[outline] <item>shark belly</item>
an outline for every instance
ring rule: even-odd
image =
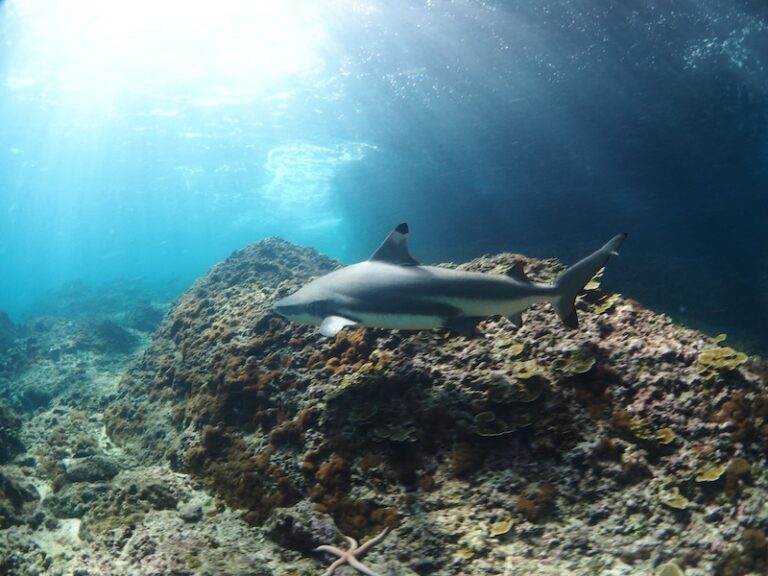
[[[389,312],[388,313],[378,312],[342,311],[342,315],[352,318],[362,325],[375,328],[417,330],[436,328],[444,327],[445,321],[445,317],[441,316],[418,314]]]

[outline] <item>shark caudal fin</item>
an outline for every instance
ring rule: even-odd
[[[561,274],[555,281],[554,285],[559,297],[554,304],[556,311],[565,325],[571,328],[578,328],[578,319],[574,305],[576,296],[583,288],[605,265],[610,256],[618,255],[618,250],[627,235],[625,232],[617,235],[599,249],[570,267]]]

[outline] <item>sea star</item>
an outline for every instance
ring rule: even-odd
[[[323,576],[332,576],[339,567],[346,564],[354,568],[359,572],[368,576],[381,576],[360,562],[357,557],[362,556],[365,552],[384,538],[388,531],[386,527],[381,533],[367,541],[361,545],[353,538],[347,536],[346,538],[350,545],[347,550],[342,550],[337,547],[329,545],[322,545],[316,548],[315,551],[324,551],[338,556],[338,559],[333,562]]]

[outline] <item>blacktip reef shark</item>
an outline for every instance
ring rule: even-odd
[[[331,337],[346,327],[359,325],[380,328],[413,330],[445,328],[468,337],[474,336],[477,323],[489,316],[503,315],[518,327],[522,325],[522,312],[534,302],[550,302],[566,327],[578,328],[578,319],[574,305],[576,296],[618,250],[627,234],[618,234],[602,247],[562,272],[551,285],[533,282],[526,276],[521,263],[516,264],[505,274],[471,272],[421,265],[408,253],[408,225],[402,222],[388,236],[368,260],[341,268],[313,280],[293,294],[276,302],[273,306],[274,311],[295,322],[319,326],[322,336]]]

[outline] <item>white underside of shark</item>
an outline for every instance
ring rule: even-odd
[[[601,248],[567,269],[550,285],[531,282],[518,264],[504,275],[470,272],[420,265],[410,255],[407,246],[408,226],[403,222],[394,229],[369,260],[341,268],[312,281],[293,294],[276,302],[273,307],[275,311],[296,322],[320,326],[321,335],[332,336],[347,326],[360,325],[381,328],[414,330],[438,328],[447,328],[467,336],[474,334],[476,324],[482,319],[496,315],[507,316],[514,324],[521,325],[521,313],[535,302],[547,302],[552,304],[565,324],[575,328],[578,322],[573,304],[576,296],[586,283],[600,270],[611,255],[615,255],[627,234],[618,234]]]

